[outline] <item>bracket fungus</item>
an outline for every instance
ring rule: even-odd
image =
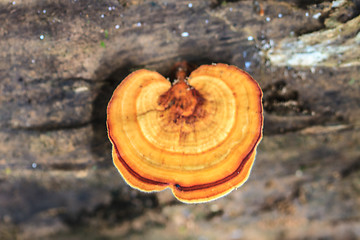
[[[250,75],[234,66],[224,64],[204,65],[199,67],[186,78],[187,64],[180,64],[173,85],[159,73],[143,69],[135,71],[125,78],[114,92],[107,109],[107,120],[108,136],[113,145],[112,152],[114,164],[122,176],[129,185],[139,190],[147,192],[158,191],[170,188],[177,199],[183,202],[189,203],[206,202],[223,196],[240,186],[248,179],[256,154],[256,148],[262,137],[263,117],[262,92],[258,84]]]

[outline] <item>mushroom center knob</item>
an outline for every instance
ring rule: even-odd
[[[158,103],[163,110],[169,111],[171,120],[175,123],[179,123],[179,120],[185,120],[187,123],[196,121],[197,118],[204,116],[204,112],[202,108],[203,102],[204,104],[204,99],[197,90],[188,85],[185,81],[179,81],[171,88],[166,92],[159,97]]]

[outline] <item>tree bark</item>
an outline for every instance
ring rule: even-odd
[[[216,228],[216,216],[230,214],[227,227],[233,230],[241,220],[243,237],[250,239],[256,228],[256,238],[265,238],[270,231],[266,226],[271,226],[277,238],[315,238],[336,236],[345,231],[350,237],[359,237],[359,191],[360,91],[359,1],[275,1],[178,1],[172,0],[136,1],[48,1],[8,1],[0,0],[0,233],[9,239],[20,238],[59,236],[75,226],[88,225],[83,232],[93,232],[94,218],[107,234],[94,235],[101,237],[117,234],[109,223],[128,226],[119,236],[130,236],[137,223],[144,224],[149,221],[155,224],[140,228],[143,234],[152,233],[154,225],[159,224],[167,231],[176,225],[161,218],[172,219],[176,213],[166,212],[166,208],[186,208],[193,215],[205,211],[209,216],[187,221]],[[213,203],[222,209],[214,211],[205,204],[196,209],[193,205],[173,205],[166,193],[142,194],[128,187],[112,165],[111,146],[106,133],[106,107],[113,91],[125,76],[135,69],[146,68],[168,75],[172,65],[182,59],[197,65],[221,62],[238,66],[251,74],[260,84],[264,92],[265,123],[263,140],[259,147],[256,164],[248,182],[244,187]],[[190,237],[208,235],[203,228],[185,233]],[[226,229],[222,224],[214,232]],[[278,216],[274,221],[268,214]]]

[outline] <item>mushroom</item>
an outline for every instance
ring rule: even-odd
[[[143,69],[135,71],[125,78],[114,92],[107,109],[107,121],[108,135],[113,147],[112,154],[114,164],[122,176],[129,185],[141,191],[148,192],[159,191],[170,188],[177,199],[186,203],[206,202],[223,196],[242,185],[248,178],[255,159],[256,148],[262,137],[263,119],[262,92],[258,84],[250,75],[234,66],[218,64],[200,66],[186,78],[186,64],[180,64],[176,75],[177,79],[172,84],[159,73]]]

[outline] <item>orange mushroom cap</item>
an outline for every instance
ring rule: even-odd
[[[170,187],[177,200],[188,203],[205,202],[216,199],[225,195],[243,184],[248,178],[255,159],[256,148],[262,137],[263,119],[262,92],[258,84],[250,75],[234,66],[223,64],[204,65],[193,71],[187,80],[182,74],[178,74],[179,79],[172,84],[159,73],[143,69],[134,72],[124,79],[114,92],[107,109],[107,121],[108,135],[113,147],[112,153],[114,164],[127,183],[131,186],[144,192],[160,191]]]

